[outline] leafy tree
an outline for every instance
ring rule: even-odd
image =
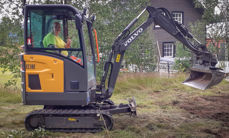
[[[195,37],[199,39],[202,44],[206,44],[205,40],[206,37],[211,39],[216,41],[221,40],[225,40],[227,45],[227,50],[229,50],[229,33],[228,29],[229,25],[228,23],[229,15],[229,2],[226,0],[195,0],[195,7],[204,9],[203,12],[202,20],[198,22],[193,25],[190,25],[191,31],[194,35]],[[176,60],[176,68],[182,70],[180,71],[185,71],[190,65],[189,58],[190,60],[191,54],[186,51],[182,48],[182,44],[178,43],[176,51],[177,51],[177,55],[175,55],[179,58]],[[210,51],[217,54],[219,51],[219,49],[213,42],[208,48]],[[188,56],[184,57],[184,54]],[[180,60],[182,59],[188,59],[186,60]],[[205,37],[205,32],[207,36]],[[204,31],[202,30],[206,30],[206,32]],[[206,29],[203,28],[207,27],[206,28]]]
[[[191,63],[191,59],[192,55],[191,51],[184,46],[183,45],[181,42],[176,42],[176,55],[175,66],[174,68],[178,70],[183,72],[188,70],[189,67],[190,69]],[[205,30],[205,23],[202,21],[197,21],[194,23],[190,23],[189,25],[189,29],[195,38],[197,38],[200,43],[204,44],[205,42],[205,34],[206,34],[204,30]]]
[[[106,60],[112,44],[115,39],[123,30],[137,15],[139,13],[149,4],[149,0],[133,0],[131,1],[112,1],[101,3],[103,4],[99,3],[92,2],[90,6],[90,11],[94,12],[98,16],[97,20],[98,19],[95,23],[95,28],[98,30],[100,46],[100,50],[103,54],[102,60],[102,64],[100,64],[100,69],[102,69],[103,64],[105,60]],[[129,48],[125,54],[125,58],[124,58],[126,66],[128,65],[126,64],[135,64],[139,70],[146,70],[146,68],[148,68],[153,69],[155,65],[151,63],[154,62],[155,57],[153,56],[154,48],[154,47],[151,40],[152,36],[149,32],[144,32],[144,34],[137,39]],[[133,28],[135,28],[143,22],[146,21],[147,15],[145,14]],[[144,66],[146,65],[150,66],[148,67]]]
[[[15,85],[19,76],[20,76],[20,64],[19,55],[21,51],[20,45],[24,44],[23,43],[23,29],[22,24],[23,20],[22,7],[22,1],[20,0],[13,0],[9,1],[5,0],[1,0],[0,3],[0,11],[2,14],[1,13],[0,24],[0,67],[2,72],[4,73],[7,71],[11,72],[12,76],[5,85],[6,86]]]
[[[229,51],[229,29],[228,31],[229,25],[229,1],[227,0],[203,0],[200,2],[197,1],[199,0],[196,0],[196,7],[201,7],[204,9],[203,20],[206,24],[207,36],[207,38],[211,39],[215,41],[223,40],[226,41],[226,47],[228,51],[227,54]],[[210,49],[212,52],[216,53],[220,52],[219,51],[218,47],[213,44],[215,43],[212,43]],[[229,60],[229,59],[225,59],[228,60]]]
[[[115,39],[118,35],[137,15],[139,13],[151,2],[147,0],[134,0],[128,1],[120,0],[122,1],[110,0],[89,0],[85,1],[81,0],[66,0],[67,3],[74,6],[80,10],[83,10],[84,7],[87,7],[91,13],[96,13],[97,18],[94,24],[94,28],[96,28],[98,33],[98,38],[100,47],[100,51],[102,54],[101,62],[98,66],[98,76],[100,76],[103,69],[103,65],[107,58],[108,54],[111,49],[112,44]],[[1,13],[9,13],[1,20],[0,27],[5,28],[0,30],[0,46],[1,44],[0,51],[5,56],[0,56],[0,67],[3,68],[3,71],[9,70],[17,77],[20,75],[19,70],[20,62],[18,56],[20,53],[19,46],[23,44],[23,29],[22,0],[13,0],[9,1],[5,0],[0,1],[0,8]],[[125,59],[126,63],[131,64],[136,64],[140,70],[153,70],[155,65],[151,63],[155,61],[154,50],[155,46],[153,46],[152,37],[150,32],[145,32],[137,41],[133,43],[131,47],[125,55]],[[27,4],[40,4],[44,3],[49,4],[63,4],[65,0],[27,0]],[[9,38],[9,34],[16,34],[19,41],[15,42],[11,41],[11,38]],[[145,15],[140,19],[139,23],[136,25],[140,25],[149,16]],[[7,5],[10,8],[6,8]],[[144,60],[145,64],[142,64]]]
[[[13,72],[12,73],[13,75],[11,79],[6,84],[6,86],[13,85],[15,84],[17,79],[20,75],[20,67],[19,69],[20,64],[18,63],[20,63],[19,59],[20,47],[19,45],[23,43],[23,33],[22,29],[21,24],[18,20],[14,21],[7,17],[3,17],[1,22],[0,25],[0,49],[0,68],[1,68],[3,73],[7,71]]]

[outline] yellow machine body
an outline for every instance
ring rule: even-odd
[[[40,55],[24,55],[25,67],[26,71],[25,71],[26,87],[26,92],[60,92],[60,93],[64,92],[64,62],[61,60],[53,57]]]

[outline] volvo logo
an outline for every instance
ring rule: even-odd
[[[143,28],[139,28],[125,43],[124,42],[124,46],[128,46],[128,44],[130,44],[139,34],[143,32]]]

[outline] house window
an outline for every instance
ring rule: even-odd
[[[174,43],[172,42],[166,42],[164,43],[163,44],[163,56],[166,57],[174,57]]]
[[[184,24],[184,15],[183,17],[184,13],[180,11],[173,11],[172,14],[174,20],[181,24]],[[155,24],[154,27],[154,29],[160,29],[161,27],[157,24]],[[165,14],[164,12],[163,14]]]
[[[184,15],[183,17],[183,12],[173,11],[172,14],[174,20],[181,24],[183,24],[184,23],[183,19]]]

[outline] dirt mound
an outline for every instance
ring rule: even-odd
[[[196,97],[188,99],[188,98],[179,103],[178,106],[183,109],[196,116],[202,118],[212,119],[223,122],[222,123],[222,129],[216,132],[214,132],[210,130],[202,130],[206,132],[206,133],[210,133],[215,135],[218,137],[229,137],[229,129],[225,129],[225,127],[228,128],[229,126],[229,95],[221,95],[219,96],[208,96]]]

